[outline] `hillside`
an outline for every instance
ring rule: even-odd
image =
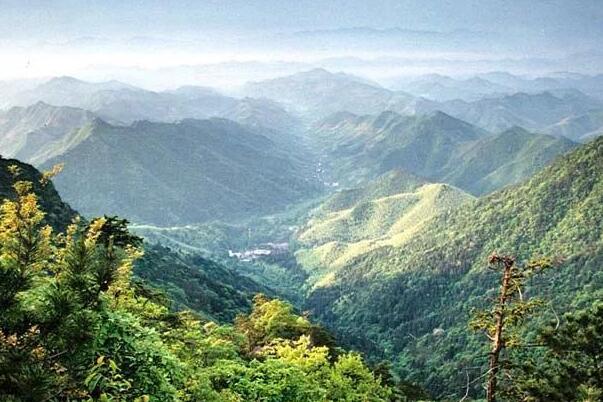
[[[232,220],[277,210],[315,194],[318,187],[311,179],[306,167],[296,154],[280,147],[267,138],[234,122],[218,119],[205,120],[185,120],[172,124],[141,121],[127,127],[113,126],[98,120],[83,128],[78,135],[86,138],[62,155],[47,162],[44,166],[65,162],[65,170],[56,180],[57,188],[70,203],[84,215],[117,214],[136,222],[162,225],[187,224],[219,219]]]
[[[359,116],[349,113],[338,113],[330,116],[314,126],[312,133],[322,151],[327,173],[334,181],[353,185],[370,180],[392,169],[400,169],[436,182],[448,183],[476,195],[481,195],[510,184],[516,183],[532,175],[555,157],[573,148],[574,144],[569,140],[531,133],[516,127],[500,134],[493,135],[472,125],[441,112],[418,116],[403,116],[393,112],[385,112],[374,116]]]
[[[252,297],[258,293],[273,295],[278,294],[273,290],[260,284],[245,276],[239,274],[232,269],[194,253],[185,253],[155,244],[144,244],[145,254],[135,265],[134,274],[140,279],[165,292],[170,299],[169,303],[174,310],[192,309],[206,319],[217,320],[221,322],[231,321],[238,314],[250,310]],[[13,159],[0,158],[0,201],[7,198],[12,199],[16,196],[11,185],[16,181],[9,172],[8,167],[14,165],[21,169],[17,179],[31,182],[38,197],[40,207],[45,214],[45,222],[53,226],[55,230],[64,231],[78,213],[62,201],[52,182],[40,186],[41,173],[32,166]]]
[[[324,144],[325,159],[335,180],[352,183],[374,178],[392,169],[400,169],[421,176],[431,178],[437,177],[440,168],[460,147],[485,135],[485,131],[440,112],[436,112],[426,116],[403,116],[393,112],[384,112],[374,116],[357,116],[345,115],[342,120],[332,116],[318,124],[315,130],[315,134],[319,141]]]
[[[71,227],[67,234],[57,234],[44,228],[40,206],[25,188],[17,200],[5,200],[0,216],[2,230],[0,284],[0,401],[36,401],[79,398],[88,400],[179,401],[274,400],[283,396],[288,400],[366,400],[387,402],[397,383],[382,384],[381,377],[390,376],[389,371],[381,374],[373,373],[358,354],[346,352],[337,346],[329,333],[296,312],[291,304],[259,294],[249,301],[247,292],[262,289],[252,282],[204,258],[182,256],[160,247],[149,248],[149,256],[134,270],[153,277],[178,303],[177,307],[190,304],[206,311],[174,311],[166,296],[132,274],[134,262],[141,257],[140,240],[128,232],[125,221],[109,218],[100,218]],[[229,325],[210,320],[231,318],[236,314],[236,320]],[[232,288],[236,284],[244,290]]]
[[[30,165],[14,159],[6,159],[0,156],[0,200],[7,199],[13,199],[16,195],[12,186],[16,180],[22,180],[32,182],[35,194],[38,196],[40,205],[45,214],[45,222],[52,226],[56,230],[63,231],[71,221],[78,214],[68,204],[63,201],[57,192],[52,182],[42,186],[39,182],[43,175],[36,169]],[[8,169],[13,165],[18,167],[20,173],[16,178],[12,176]]]
[[[160,245],[146,244],[144,257],[136,263],[134,271],[137,277],[165,292],[170,300],[171,307],[176,310],[182,310],[189,309],[197,312],[206,319],[224,322],[232,321],[237,314],[249,311],[251,307],[251,301],[257,293],[273,295],[274,291],[216,262],[194,254],[185,254]]]
[[[376,249],[387,246],[399,247],[412,239],[414,235],[436,215],[456,207],[474,198],[458,189],[444,184],[425,183],[399,171],[389,173],[365,188],[350,190],[334,194],[316,211],[314,216],[295,234],[297,248],[295,255],[298,262],[310,277],[306,285],[314,287],[323,287],[337,275],[337,271],[351,262]]]
[[[520,262],[540,256],[548,256],[556,260],[556,269],[546,277],[542,285],[533,285],[526,291],[537,293],[552,302],[557,313],[585,305],[602,296],[603,280],[600,268],[603,263],[603,137],[562,157],[524,183],[495,193],[441,214],[418,230],[411,239],[400,247],[384,246],[351,261],[320,288],[314,288],[306,305],[326,323],[338,330],[342,337],[367,350],[374,356],[388,356],[396,358],[398,370],[423,383],[439,397],[460,397],[466,380],[463,367],[473,366],[480,355],[479,343],[467,333],[466,324],[471,310],[497,289],[498,284],[491,272],[485,269],[487,256],[494,251],[516,256]],[[545,309],[544,320],[550,315]]]
[[[567,152],[575,147],[575,143],[567,139],[531,133],[519,127],[514,127],[499,134],[482,138],[476,141],[466,148],[452,155],[443,169],[442,181],[457,186],[477,195],[486,194],[510,184],[516,184],[538,172],[554,158]]]
[[[76,130],[95,119],[92,113],[82,109],[70,107],[59,107],[50,105],[40,101],[28,107],[14,107],[5,111],[0,111],[0,148],[5,156],[16,158],[38,166],[47,160],[64,152],[70,147],[74,145],[74,140],[71,136]]]

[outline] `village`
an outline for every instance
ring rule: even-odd
[[[255,248],[249,249],[239,252],[234,252],[228,249],[229,257],[233,258],[237,258],[240,262],[250,262],[257,259],[264,258],[269,256],[286,254],[289,250],[289,243],[285,242],[277,243],[268,242],[260,245]]]

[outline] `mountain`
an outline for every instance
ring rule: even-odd
[[[81,129],[77,135],[84,139],[65,153],[46,162],[45,166],[64,161],[65,169],[55,182],[64,197],[85,215],[118,214],[138,223],[150,223],[160,225],[186,224],[220,219],[227,220],[278,210],[316,193],[318,186],[311,180],[306,166],[300,160],[299,150],[284,149],[269,139],[237,123],[222,119],[198,120],[187,119],[176,123],[137,122],[128,127],[116,126],[97,120]]]
[[[525,93],[516,93],[512,95],[483,99],[472,102],[457,100],[442,103],[436,107],[453,116],[493,132],[499,132],[515,126],[520,126],[530,130],[540,130],[570,116],[583,114],[602,107],[601,102],[589,97],[578,91],[545,92],[533,94]]]
[[[572,116],[565,118],[558,122],[545,128],[543,131],[549,134],[557,136],[563,136],[570,139],[583,142],[603,134],[603,110],[597,110],[576,116]]]
[[[127,88],[116,90],[107,90],[94,92],[81,106],[93,111],[102,118],[127,123],[131,123],[138,120],[146,120],[170,122],[187,118],[205,118],[215,116],[221,116],[224,110],[232,108],[236,105],[237,100],[203,88],[187,87],[175,91],[159,92],[150,91],[137,88]]]
[[[62,153],[75,144],[77,139],[71,137],[76,130],[95,119],[94,114],[85,110],[77,108],[52,106],[40,101],[33,105],[26,107],[14,107],[5,111],[0,111],[0,148],[5,156],[13,157],[39,166],[48,159]]]
[[[539,134],[531,133],[519,127],[514,127],[499,134],[481,138],[459,152],[452,155],[443,168],[443,174],[440,178],[443,182],[452,184],[466,190],[473,194],[486,194],[507,185],[517,183],[531,176],[543,168],[554,158],[565,153],[574,148],[576,144],[568,139]]]
[[[164,291],[171,299],[170,304],[174,310],[191,309],[208,319],[217,320],[222,322],[232,320],[239,313],[247,312],[251,307],[251,300],[256,293],[275,295],[277,292],[252,280],[221,264],[193,253],[184,253],[154,244],[144,244],[145,256],[136,262],[134,272],[136,277]],[[12,186],[17,179],[31,182],[35,193],[38,197],[40,208],[45,214],[45,221],[58,231],[64,231],[78,214],[62,200],[51,181],[44,185],[39,184],[42,174],[32,166],[14,159],[5,159],[0,157],[0,200],[14,199],[16,195]],[[9,166],[17,166],[20,172],[15,180],[9,170]]]
[[[590,96],[603,100],[603,75],[589,75],[567,72],[552,73],[542,77],[528,78],[522,77],[505,72],[497,71],[487,73],[477,74],[476,76],[497,84],[510,88],[515,92],[539,92],[556,90],[561,89],[576,89]]]
[[[557,314],[583,306],[602,297],[603,231],[603,138],[599,138],[561,157],[527,181],[443,212],[422,226],[401,246],[384,245],[352,260],[339,269],[335,275],[311,290],[306,307],[337,331],[342,339],[347,339],[379,359],[387,357],[395,358],[397,370],[408,378],[425,384],[437,398],[452,399],[465,393],[466,375],[477,378],[479,373],[464,370],[483,360],[486,351],[480,348],[481,336],[469,334],[466,324],[473,308],[481,306],[498,291],[500,277],[486,268],[488,256],[493,252],[514,256],[521,265],[530,259],[546,256],[553,260],[555,268],[538,280],[531,282],[525,296],[540,295],[556,310],[544,307],[532,325],[541,325]]]
[[[336,276],[339,269],[372,250],[387,246],[399,247],[409,240],[428,222],[436,215],[473,199],[470,195],[454,187],[444,184],[427,183],[423,180],[400,171],[392,171],[365,187],[340,192],[333,195],[321,205],[310,220],[296,232],[295,238],[298,248],[295,254],[297,261],[310,276],[305,286],[323,287]]]
[[[202,119],[213,117],[220,117],[255,126],[272,129],[278,132],[287,134],[291,131],[299,130],[300,122],[289,114],[278,104],[267,99],[255,99],[249,98],[239,99],[224,95],[211,88],[195,86],[187,86],[159,92],[147,90],[113,81],[98,83],[85,82],[71,77],[57,77],[7,98],[6,104],[31,106],[41,102],[57,106],[73,107],[88,110],[104,120],[113,124],[130,124],[136,121],[143,120],[162,122],[172,122],[188,118]]]
[[[473,77],[461,80],[436,74],[429,74],[431,75],[422,76],[408,83],[400,85],[403,90],[417,97],[422,97],[437,101],[448,101],[458,99],[469,101],[474,101],[486,97],[491,97],[503,94],[514,92],[511,88],[492,82],[480,77]]]
[[[0,200],[9,199],[13,199],[17,196],[12,186],[16,180],[22,180],[32,182],[34,192],[38,197],[41,208],[45,213],[45,222],[50,225],[56,230],[63,231],[71,221],[78,214],[68,204],[63,201],[57,192],[52,182],[42,185],[40,182],[42,175],[37,169],[30,165],[14,159],[7,159],[0,156]],[[15,178],[9,171],[10,166],[16,166],[19,170],[19,175]]]
[[[50,104],[59,106],[84,107],[84,104],[89,97],[100,91],[115,91],[134,88],[129,85],[116,81],[99,82],[97,83],[83,81],[69,76],[62,76],[53,78],[34,87],[15,94],[10,101],[10,105],[26,106],[34,104],[40,101]]]
[[[260,128],[264,130],[271,129],[279,133],[287,133],[294,132],[300,128],[301,122],[296,118],[284,110],[278,103],[265,99],[259,99],[246,97],[240,100],[231,107],[223,112],[223,116],[230,119],[252,127]]]
[[[385,112],[375,116],[357,116],[350,113],[340,113],[332,115],[318,123],[313,130],[324,156],[326,170],[333,181],[352,184],[370,180],[392,169],[400,169],[433,181],[451,184],[475,195],[483,194],[504,186],[518,182],[536,172],[553,158],[571,149],[575,144],[569,140],[531,133],[516,127],[496,135],[492,135],[472,125],[440,112],[416,116],[402,116],[393,112]]]
[[[463,146],[485,135],[483,130],[440,112],[422,116],[403,116],[393,112],[385,112],[374,116],[361,116],[345,115],[333,116],[319,123],[315,129],[315,135],[323,146],[329,168],[336,181],[351,183],[373,178],[393,169],[399,169],[424,177],[433,178],[438,176],[439,171],[449,158]]]
[[[316,69],[287,76],[248,84],[244,87],[244,93],[248,96],[259,98],[268,98],[283,104],[287,109],[314,119],[341,111],[346,111],[359,114],[370,114],[393,108],[403,109],[406,104],[414,99],[411,95],[401,92],[394,92],[376,85],[354,76],[342,73],[332,73],[323,69]]]

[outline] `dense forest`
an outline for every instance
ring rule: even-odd
[[[337,347],[328,333],[295,312],[290,304],[258,294],[254,297],[251,313],[239,315],[229,326],[204,319],[190,311],[172,311],[165,295],[132,277],[133,262],[143,255],[140,238],[129,233],[123,220],[99,218],[86,222],[77,218],[63,233],[55,234],[46,223],[31,181],[18,180],[22,170],[15,164],[9,167],[16,180],[14,184],[15,198],[3,202],[0,213],[1,258],[0,304],[2,308],[0,340],[0,393],[3,401],[97,400],[106,401],[212,401],[285,400],[308,401],[324,400],[387,401],[397,393],[388,372],[376,373],[369,369],[358,354],[345,352]]]
[[[501,352],[499,396],[513,400],[597,400],[603,390],[602,343],[603,307],[595,287],[597,260],[584,261],[594,250],[562,263],[547,258],[548,271],[538,281],[556,279],[555,295],[544,292],[544,299],[531,298],[527,306],[493,304],[489,310],[487,292],[468,297],[472,304],[486,307],[485,313],[457,313],[447,318],[430,318],[439,327],[408,344],[394,366],[385,361],[398,344],[367,346],[358,333],[338,327],[339,335],[346,334],[343,344],[356,346],[368,352],[370,365],[359,354],[342,349],[331,334],[287,302],[261,294],[273,290],[204,257],[178,253],[162,246],[144,245],[141,238],[129,232],[126,220],[106,216],[88,221],[73,214],[58,198],[50,180],[59,169],[42,174],[21,162],[5,160],[5,198],[0,211],[1,272],[0,390],[5,401],[90,401],[203,400],[246,401],[388,401],[427,400],[465,378],[466,395],[474,395],[487,373],[487,344],[478,333],[494,331],[487,317],[496,317],[501,308],[509,317],[500,325],[505,338]],[[542,177],[565,177],[560,171],[598,169],[602,142],[597,140],[543,172]],[[576,292],[561,286],[571,280],[574,286],[586,280],[585,287],[573,296],[576,311],[552,318],[544,306],[555,300],[562,310],[564,292]],[[441,290],[454,272],[445,273],[435,285],[422,284],[422,290],[430,292],[430,305],[452,295]],[[547,287],[527,279],[516,284],[515,292],[543,293]],[[596,186],[592,180],[582,181],[573,179],[571,192],[582,191],[591,199]],[[496,282],[497,274],[479,270],[471,280],[477,286]],[[388,178],[414,188],[421,185],[409,177],[396,175]],[[403,319],[408,332],[420,334],[420,321]],[[391,291],[381,287],[379,298],[372,296],[372,303],[382,303]],[[349,193],[353,200],[385,190]],[[346,317],[348,323],[360,322],[369,323],[368,316]],[[352,201],[327,201],[331,208],[344,207]],[[578,265],[588,280],[567,272]],[[516,270],[520,279],[532,265],[526,263]],[[43,204],[55,211],[68,211],[61,215],[44,213]],[[512,189],[491,197],[511,199]],[[432,378],[447,378],[448,384],[435,385]],[[483,371],[478,376],[467,368],[468,363]],[[486,208],[488,199],[471,208]],[[488,264],[477,255],[476,266]],[[445,215],[447,224],[463,217],[457,218]],[[394,322],[382,311],[388,325]],[[428,280],[437,281],[440,275],[432,275]],[[479,331],[470,335],[470,325]],[[395,306],[397,317],[404,311]],[[332,319],[321,317],[324,322],[333,323]],[[547,182],[537,177],[531,182]],[[440,303],[437,311],[447,311]],[[349,281],[354,277],[337,275]],[[425,368],[417,370],[422,359]]]

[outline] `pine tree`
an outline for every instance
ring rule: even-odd
[[[501,359],[501,355],[505,349],[522,346],[522,340],[514,329],[538,307],[542,304],[541,300],[535,298],[527,299],[523,296],[526,282],[533,275],[551,266],[550,261],[544,259],[530,263],[523,267],[517,265],[515,259],[509,256],[502,256],[495,253],[489,257],[489,268],[501,273],[501,282],[498,296],[490,310],[477,312],[469,325],[476,331],[483,331],[489,340],[490,346],[486,387],[486,398],[488,402],[496,401],[499,374],[504,365]]]

